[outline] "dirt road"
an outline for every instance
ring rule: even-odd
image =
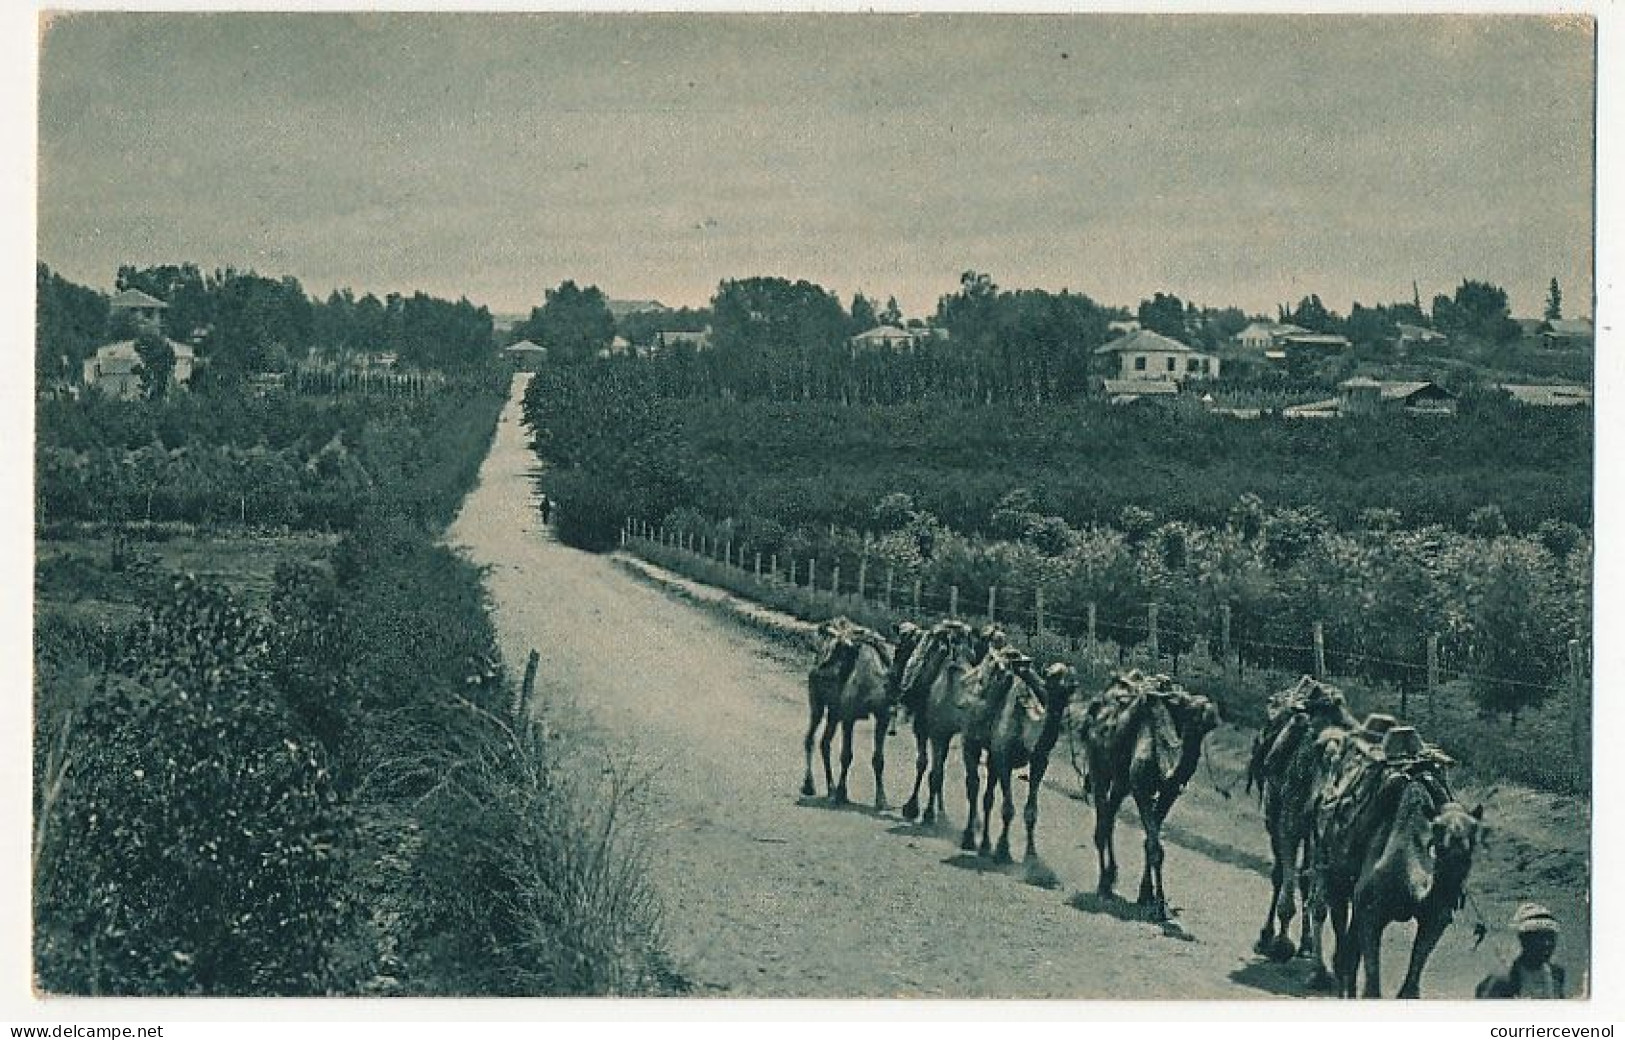
[[[1262,828],[1234,773],[1201,774],[1172,816],[1177,843],[1168,849],[1165,878],[1178,923],[1166,929],[1093,897],[1092,814],[1083,804],[1046,789],[1038,840],[1060,887],[1048,890],[1025,882],[1019,866],[1003,871],[957,849],[957,833],[910,826],[895,812],[873,813],[869,724],[861,725],[851,788],[858,807],[839,809],[800,796],[807,663],[729,620],[640,580],[611,559],[565,548],[543,530],[532,504],[535,464],[516,400],[503,413],[491,455],[448,538],[488,571],[487,584],[505,657],[516,674],[532,646],[541,652],[538,697],[575,704],[570,724],[615,753],[633,753],[653,774],[645,798],[655,883],[665,902],[671,954],[701,994],[790,997],[1019,997],[1244,999],[1303,995],[1303,968],[1259,963],[1250,951],[1268,896]],[[1459,922],[1446,934],[1424,980],[1425,995],[1464,997],[1507,946],[1473,949],[1470,926]],[[894,805],[905,798],[912,775],[913,741],[901,734],[887,744],[887,786]],[[1132,896],[1140,868],[1140,831],[1128,813],[1117,831],[1125,890]],[[1391,994],[1403,974],[1411,930],[1390,929],[1383,988]],[[952,768],[945,789],[951,820],[962,826],[965,806],[960,773]],[[1216,794],[1214,782],[1235,786],[1229,801]]]

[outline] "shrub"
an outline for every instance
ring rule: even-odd
[[[620,531],[628,514],[629,504],[624,494],[586,473],[570,472],[546,475],[543,486],[554,503],[555,517],[553,523],[556,536],[567,545],[594,552],[610,551],[618,545]]]

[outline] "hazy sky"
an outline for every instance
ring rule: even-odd
[[[1571,315],[1591,308],[1593,33],[1589,20],[1138,16],[150,15],[95,13],[56,18],[41,39],[39,257],[73,279],[108,288],[118,264],[185,261],[295,275],[314,293],[334,288],[465,295],[498,311],[523,311],[564,278],[600,285],[610,296],[702,304],[722,278],[766,274],[809,278],[843,294],[897,295],[907,313],[926,313],[969,267],[1008,287],[1070,288],[1128,306],[1157,290],[1262,311],[1315,291],[1332,307],[1409,298],[1414,278],[1426,299],[1471,276],[1506,286],[1516,314],[1538,314],[1549,278],[1559,277]]]

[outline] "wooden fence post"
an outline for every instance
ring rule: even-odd
[[[1326,667],[1323,623],[1317,619],[1313,624],[1313,637],[1315,678],[1323,680],[1326,678]]]
[[[840,567],[838,562],[832,567],[832,577],[830,590],[832,597],[838,597],[840,593]]]
[[[1160,660],[1160,652],[1158,622],[1159,604],[1153,603],[1148,606],[1148,634],[1149,652],[1154,669]]]
[[[1570,734],[1576,770],[1584,770],[1589,760],[1586,736],[1589,731],[1587,724],[1587,682],[1581,644],[1579,639],[1570,639],[1567,644],[1571,689],[1570,718]]]
[[[1426,640],[1426,688],[1429,722],[1433,721],[1437,712],[1437,704],[1436,699],[1439,682],[1438,635],[1430,632]]]
[[[948,617],[952,619],[957,619],[958,615],[958,606],[959,590],[957,585],[951,585],[949,592],[949,602]]]
[[[922,590],[923,580],[917,577],[913,582],[912,593],[912,608],[914,615],[918,618],[920,614],[922,602]]]
[[[995,623],[996,619],[997,597],[997,585],[990,585],[988,591],[988,597],[987,616],[990,624]]]
[[[535,680],[539,664],[539,652],[532,648],[529,653],[522,683],[517,693],[512,712],[515,720],[522,720],[526,714],[533,695]]]
[[[886,573],[884,589],[884,610],[891,611],[892,603],[894,584],[894,568],[888,567]]]
[[[1087,604],[1086,621],[1087,646],[1091,657],[1095,654],[1097,647],[1097,605],[1092,601]]]
[[[856,592],[857,598],[861,600],[865,599],[867,578],[867,556],[860,557]]]
[[[769,575],[770,581],[776,582],[778,579],[778,568],[777,553],[770,554]]]
[[[758,550],[754,555],[754,575],[756,580],[760,582],[762,575],[762,559],[761,554]]]
[[[789,562],[789,571],[788,578],[789,584],[793,586],[797,584],[796,578],[797,576],[797,563],[792,555]]]
[[[733,554],[733,547],[731,537],[725,542],[725,551],[724,562],[729,567],[735,566]]]
[[[1034,607],[1035,621],[1035,630],[1040,641],[1045,635],[1045,604],[1044,591],[1042,587],[1037,587],[1035,591]]]

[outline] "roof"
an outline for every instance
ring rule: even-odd
[[[547,349],[527,339],[519,341],[504,348],[504,352],[515,353],[540,353],[545,354]]]
[[[128,309],[143,308],[168,308],[166,303],[139,290],[131,289],[126,289],[114,295],[109,302],[110,308],[124,308]]]
[[[1166,395],[1177,394],[1179,390],[1178,384],[1168,380],[1134,379],[1108,379],[1103,381],[1105,392],[1112,395],[1142,396],[1147,395]]]
[[[1359,376],[1344,381],[1338,385],[1344,389],[1381,387],[1383,385],[1379,381],[1363,376]]]
[[[1403,323],[1396,323],[1396,328],[1402,338],[1425,340],[1446,338],[1443,334],[1427,327]]]
[[[1594,327],[1589,319],[1553,319],[1546,322],[1547,327],[1552,335],[1577,337],[1584,336],[1588,337],[1594,335]]]
[[[1251,323],[1238,334],[1236,339],[1251,339],[1261,335],[1273,337],[1308,332],[1303,328],[1289,323],[1271,322],[1255,322]]]
[[[1346,337],[1339,335],[1302,332],[1289,334],[1281,337],[1285,342],[1300,345],[1307,345],[1350,346],[1350,342]]]
[[[1282,415],[1286,417],[1309,417],[1313,418],[1334,417],[1340,415],[1338,403],[1335,399],[1331,399],[1287,407],[1282,410]]]
[[[1162,352],[1195,353],[1194,349],[1187,345],[1149,330],[1141,329],[1097,347],[1094,353],[1098,355],[1134,351],[1155,351]]]
[[[1500,384],[1501,389],[1509,393],[1517,403],[1534,406],[1557,407],[1590,406],[1593,402],[1592,388],[1576,385],[1552,385]]]
[[[102,346],[95,351],[95,358],[100,361],[114,359],[124,360],[126,359],[139,360],[139,354],[135,340],[124,340]],[[195,357],[195,352],[191,346],[165,339],[178,359],[190,359]]]
[[[1386,400],[1396,400],[1409,398],[1425,392],[1430,396],[1450,398],[1455,396],[1441,386],[1430,381],[1405,381],[1403,382],[1384,382],[1380,384],[1382,398]]]
[[[887,342],[902,339],[912,340],[926,334],[924,330],[913,330],[905,329],[894,326],[882,325],[853,336],[853,340],[858,340],[880,342]]]

